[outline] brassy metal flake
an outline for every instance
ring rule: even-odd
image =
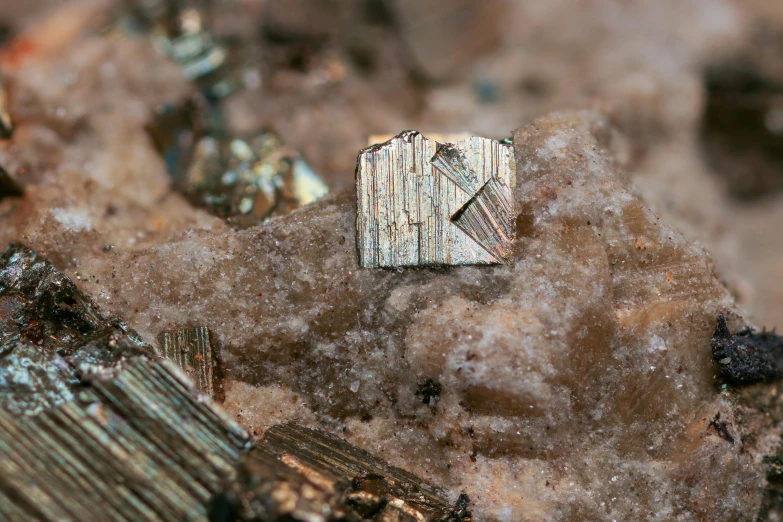
[[[217,357],[211,341],[211,333],[207,327],[202,326],[198,327],[178,329],[178,330],[162,332],[158,337],[159,346],[158,354],[175,362],[194,382],[199,389],[214,398],[220,396]]]
[[[509,145],[489,138],[471,137],[457,143],[438,143],[415,131],[406,131],[384,143],[369,147],[360,152],[357,163],[357,243],[361,267],[384,267],[487,264],[504,263],[511,259],[515,231],[514,222],[513,188],[516,180],[513,148]]]
[[[214,498],[211,513],[225,515],[212,520],[254,522],[287,521],[332,522],[471,522],[468,495],[461,495],[455,505],[450,504],[441,490],[410,474],[331,434],[290,424],[272,426],[267,432],[263,442],[247,454],[239,464],[237,477],[224,492]]]

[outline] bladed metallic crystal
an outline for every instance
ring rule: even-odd
[[[324,197],[329,191],[328,187],[297,151],[285,144],[280,136],[269,129],[246,135],[234,135],[221,126],[220,113],[200,95],[179,106],[164,106],[147,126],[147,130],[155,146],[165,159],[175,187],[193,203],[224,219],[237,228],[254,226],[270,218],[285,214]]]
[[[235,465],[249,446],[249,436],[225,413],[193,389],[186,376],[171,362],[138,357],[125,361],[110,378],[90,378],[90,386],[75,399],[32,416],[15,417],[0,408],[0,519],[60,521],[93,520],[206,520],[208,502],[235,473]]]
[[[217,357],[212,345],[209,328],[203,327],[187,328],[173,331],[162,332],[158,337],[159,345],[159,354],[164,357],[173,361],[188,374],[200,390],[215,398],[219,390]]]
[[[357,163],[357,243],[360,265],[364,268],[441,265],[493,264],[509,261],[513,248],[514,228],[513,188],[516,178],[512,146],[488,138],[470,137],[458,143],[441,144],[415,131],[406,131],[384,143],[369,147],[360,152]]]
[[[211,511],[224,513],[222,520],[250,522],[286,521],[331,522],[469,522],[472,518],[467,495],[461,495],[455,505],[450,505],[442,491],[412,474],[391,465],[379,458],[331,434],[290,424],[275,425],[268,430],[262,443],[248,453],[238,466],[237,479],[221,494],[215,497]]]
[[[455,146],[450,143],[438,144],[437,150],[431,161],[432,165],[435,167],[457,184],[462,190],[471,195],[475,193],[480,187],[477,176],[472,170],[465,155]]]
[[[64,275],[56,270],[52,264],[33,251],[21,245],[12,245],[0,254],[0,409],[16,414],[32,415],[71,400],[85,387],[81,380],[86,375],[109,373],[123,359],[141,355],[151,355],[151,351],[136,334],[121,321],[104,317],[91,299],[84,294]]]
[[[454,224],[474,240],[497,259],[502,260],[509,259],[512,254],[512,247],[514,236],[514,225],[513,202],[505,186],[495,178],[491,178],[451,219]]]

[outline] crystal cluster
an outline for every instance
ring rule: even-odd
[[[287,147],[275,132],[263,129],[248,135],[237,135],[226,128],[220,101],[244,87],[244,77],[260,74],[259,67],[212,33],[207,23],[207,12],[192,5],[182,5],[164,0],[149,2],[138,2],[118,16],[110,31],[121,34],[147,33],[160,51],[181,66],[184,77],[193,83],[200,91],[182,104],[162,106],[147,128],[159,152],[163,155],[177,188],[193,203],[228,221],[235,227],[248,227],[312,202],[328,194],[328,187],[297,152]]]
[[[93,303],[47,261],[23,246],[11,246],[0,258],[0,453],[0,518],[14,520],[140,519],[162,521],[192,519],[259,521],[306,520],[311,522],[391,520],[461,522],[470,520],[466,498],[457,508],[449,505],[441,491],[334,436],[294,426],[281,426],[267,434],[266,440],[245,456],[251,445],[249,434],[206,395],[219,395],[219,369],[208,329],[201,327],[162,332],[158,357],[120,321],[106,321]]]

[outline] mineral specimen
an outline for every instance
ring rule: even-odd
[[[187,377],[169,361],[157,362],[146,345],[120,321],[104,319],[93,303],[47,261],[23,246],[11,245],[0,257],[0,455],[0,516],[10,520],[113,520],[117,519],[178,520],[205,517],[207,501],[234,472],[234,466],[249,444],[248,435],[208,400],[196,393]],[[205,329],[180,334],[186,339],[191,332],[205,355],[211,355]]]
[[[271,132],[261,132],[245,139],[237,138],[222,140],[206,137],[198,141],[195,148],[194,158],[187,175],[187,187],[190,197],[219,216],[228,219],[230,223],[245,227],[257,224],[272,216],[284,214],[300,206],[316,200],[326,194],[328,190],[299,155],[284,146],[278,136]]]
[[[266,130],[243,136],[234,136],[225,129],[219,109],[202,97],[195,96],[178,106],[164,106],[159,109],[154,120],[147,125],[147,130],[154,144],[164,158],[175,185],[194,205],[207,209],[210,213],[225,219],[233,226],[243,228],[255,225],[275,216],[284,214],[320,199],[328,193],[328,187],[296,151],[286,146],[276,133]]]
[[[492,139],[473,137],[456,144],[440,144],[414,131],[407,131],[382,144],[369,147],[359,153],[356,172],[357,213],[356,226],[357,245],[361,267],[385,267],[503,263],[509,260],[512,255],[514,211],[512,193],[516,177],[512,148]]]
[[[656,217],[634,193],[612,153],[621,138],[605,118],[588,110],[549,114],[514,133],[517,187],[515,192],[516,236],[512,263],[402,271],[360,269],[355,248],[356,207],[351,194],[339,194],[258,227],[236,231],[197,230],[144,249],[115,248],[108,254],[81,256],[80,271],[101,276],[100,292],[113,296],[108,305],[117,315],[125,310],[132,325],[149,338],[176,324],[203,324],[219,334],[228,380],[226,403],[247,428],[264,429],[263,411],[281,421],[293,417],[326,429],[447,491],[451,504],[465,491],[476,519],[490,521],[642,520],[659,518],[750,519],[760,510],[763,455],[769,455],[779,430],[774,423],[754,439],[756,413],[744,413],[714,385],[719,366],[711,362],[710,344],[718,312],[733,309],[732,297],[716,275],[709,255]],[[734,440],[731,444],[710,424],[718,412]],[[446,175],[438,175],[456,191],[462,192]]]
[[[211,522],[275,522],[284,520],[295,522],[359,522],[359,518],[346,506],[338,487],[347,486],[326,479],[306,468],[288,466],[274,455],[255,447],[239,464],[236,480],[231,482],[228,487],[213,499],[209,512]]]
[[[222,513],[220,520],[265,521],[289,520],[314,522],[353,521],[466,522],[471,520],[467,497],[462,495],[454,507],[444,500],[442,492],[413,475],[390,465],[374,456],[328,433],[287,424],[275,426],[267,432],[264,442],[247,455],[240,466],[237,481],[212,505],[212,513]]]
[[[91,386],[69,402],[46,410],[36,416],[13,417],[0,409],[0,515],[9,520],[79,521],[84,520],[205,520],[208,503],[224,482],[233,476],[236,463],[248,447],[247,434],[209,401],[197,395],[186,377],[169,361],[154,362],[142,357],[128,360],[113,376],[88,379]]]
[[[221,337],[221,354],[228,361],[231,416],[260,431],[289,418],[324,428],[446,489],[453,504],[462,490],[469,494],[476,519],[484,521],[583,520],[755,520],[764,488],[780,484],[779,457],[781,407],[758,410],[760,398],[775,405],[777,383],[715,388],[719,365],[710,361],[710,342],[718,311],[733,309],[731,295],[742,296],[748,320],[772,325],[783,316],[780,288],[780,194],[743,206],[724,200],[697,149],[699,122],[706,97],[701,80],[703,63],[731,47],[750,4],[780,9],[780,2],[714,0],[635,2],[561,0],[556,2],[505,2],[502,51],[477,64],[458,64],[458,69],[497,86],[501,97],[490,105],[478,99],[474,80],[443,85],[411,83],[387,45],[376,58],[377,72],[358,77],[350,67],[343,83],[314,86],[310,58],[290,42],[292,60],[278,76],[264,76],[261,90],[230,96],[231,116],[243,132],[271,124],[337,187],[353,182],[354,155],[369,133],[391,128],[473,129],[486,134],[510,129],[552,109],[597,102],[628,137],[585,113],[561,113],[542,118],[516,137],[526,167],[519,162],[515,257],[508,265],[418,270],[359,270],[354,247],[355,204],[342,194],[251,229],[234,231],[170,190],[163,162],[154,155],[141,127],[154,106],[186,92],[179,66],[160,59],[145,40],[83,38],[32,64],[20,54],[13,76],[12,114],[19,119],[14,141],[0,143],[1,163],[16,176],[16,157],[39,166],[25,174],[26,198],[0,203],[0,239],[21,240],[48,256],[107,311],[124,317],[148,339],[177,325],[207,325]],[[260,2],[221,2],[215,12],[225,32],[258,31],[261,16],[248,16]],[[3,13],[35,9],[48,11],[52,2],[0,2]],[[726,316],[732,333],[746,326],[734,316]],[[37,30],[36,19],[13,24]],[[713,249],[715,263],[694,240]],[[783,514],[780,500],[768,519]]]
[[[158,336],[160,355],[173,361],[186,372],[200,390],[214,398],[220,394],[222,397],[219,375],[220,371],[215,351],[212,345],[209,328],[203,327],[196,327],[164,332]]]
[[[151,353],[135,333],[119,321],[106,319],[98,312],[94,303],[76,288],[72,282],[34,252],[20,245],[11,245],[0,257],[0,405],[5,410],[18,414],[33,414],[72,399],[82,388],[82,382],[76,377],[101,372],[127,357]]]
[[[106,30],[109,35],[118,35],[145,33],[151,38],[157,50],[180,65],[185,78],[196,83],[205,95],[213,99],[218,99],[229,95],[242,85],[237,71],[239,59],[236,55],[238,51],[221,39],[214,37],[208,23],[208,16],[200,2],[169,0],[129,1],[125,9],[118,13],[110,26]]]
[[[232,135],[224,126],[220,101],[243,86],[243,62],[240,49],[233,48],[212,34],[205,8],[194,3],[154,0],[150,2],[135,2],[118,16],[111,32],[130,33],[141,31],[150,35],[158,49],[181,66],[185,78],[195,83],[201,93],[180,106],[168,105],[162,107],[147,128],[158,150],[164,157],[175,184],[192,202],[229,221],[233,226],[248,227],[312,202],[324,196],[329,189],[298,153],[285,147],[277,135],[266,130],[247,136]]]
[[[232,225],[244,228],[258,224],[271,217],[288,213],[294,209],[320,199],[328,192],[328,188],[297,153],[286,147],[274,132],[263,131],[245,139],[239,138],[218,139],[208,136],[201,138],[195,145],[193,159],[187,171],[185,179],[178,185],[191,201],[228,221]]]

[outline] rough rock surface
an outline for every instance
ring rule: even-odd
[[[50,260],[110,314],[122,316],[148,341],[173,328],[207,326],[214,333],[229,374],[224,405],[260,437],[268,426],[289,420],[330,429],[369,450],[450,490],[453,502],[463,490],[472,498],[476,520],[754,520],[761,507],[766,472],[774,469],[783,415],[774,386],[753,386],[739,395],[713,386],[718,367],[710,361],[710,340],[718,313],[735,305],[696,238],[712,247],[733,294],[769,325],[781,318],[780,255],[783,244],[773,235],[783,218],[779,199],[748,207],[727,200],[698,154],[698,124],[703,94],[700,69],[710,51],[739,37],[745,23],[730,2],[601,3],[601,8],[564,0],[557,2],[521,2],[508,19],[526,30],[504,33],[506,52],[477,63],[473,75],[499,84],[501,96],[493,105],[480,100],[470,82],[418,91],[390,59],[373,82],[350,72],[342,83],[311,84],[306,73],[278,74],[260,91],[232,98],[227,110],[236,129],[279,120],[280,132],[337,188],[351,185],[355,155],[368,132],[395,132],[404,128],[473,130],[502,135],[547,108],[588,103],[594,94],[608,119],[590,111],[555,113],[516,131],[518,239],[513,266],[414,270],[359,270],[354,245],[354,204],[350,190],[264,225],[237,233],[170,191],[165,169],[143,130],[158,104],[182,98],[190,89],[178,69],[141,40],[109,41],[89,31],[77,38],[55,32],[37,33],[47,54],[3,59],[18,128],[13,141],[0,144],[0,163],[24,185],[25,196],[0,201],[0,245],[20,240]],[[66,6],[52,14],[44,27],[62,27],[56,17],[75,16]],[[632,191],[632,183],[664,218],[660,221]],[[783,472],[768,479],[780,495]],[[745,326],[734,316],[731,332]],[[624,140],[608,122],[625,130]]]
[[[80,273],[99,275],[110,312],[124,311],[126,319],[148,339],[173,324],[204,324],[217,334],[230,378],[247,386],[269,387],[285,382],[324,425],[339,428],[351,440],[458,493],[464,491],[473,499],[479,520],[659,519],[742,518],[760,506],[760,467],[743,443],[730,402],[715,393],[709,343],[718,311],[732,307],[732,298],[714,275],[708,255],[665,226],[627,189],[627,180],[611,159],[614,131],[602,117],[588,113],[553,113],[514,134],[519,180],[516,193],[518,240],[514,266],[416,270],[360,270],[354,246],[354,205],[348,193],[245,231],[192,231],[164,245],[140,249],[118,248],[80,261]],[[438,401],[422,401],[416,391],[430,379],[441,385]],[[709,423],[717,416],[726,424],[732,443]],[[46,235],[29,238],[46,248]]]

